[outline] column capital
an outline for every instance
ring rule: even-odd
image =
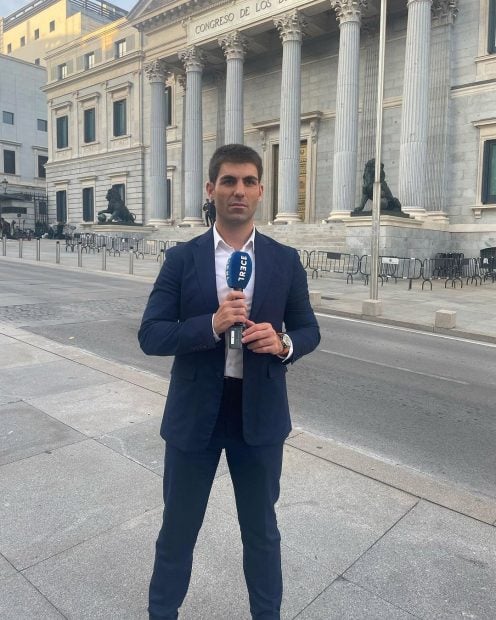
[[[299,11],[295,9],[274,19],[274,23],[279,32],[281,39],[283,43],[287,41],[296,41],[301,42],[306,24],[305,19]]]
[[[458,14],[458,0],[433,0],[431,11],[434,25],[444,25],[453,24]]]
[[[157,59],[145,65],[145,72],[150,82],[165,82],[171,76],[171,72],[165,62],[161,59]]]
[[[336,13],[336,18],[340,26],[344,23],[351,22],[360,22],[363,9],[367,7],[368,0],[331,0],[331,5]]]
[[[205,56],[201,50],[196,46],[191,46],[183,50],[178,53],[178,58],[182,61],[186,71],[202,71],[204,67],[205,63]]]
[[[218,43],[223,49],[226,60],[237,59],[244,60],[245,55],[248,48],[248,39],[242,34],[238,30],[231,32],[218,39]]]

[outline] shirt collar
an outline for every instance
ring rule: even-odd
[[[216,250],[220,247],[224,249],[230,250],[234,249],[226,242],[224,240],[218,232],[215,223],[213,227],[214,245],[214,249]],[[254,251],[255,232],[255,228],[254,226],[251,234],[247,241],[241,249],[244,251],[250,250]]]

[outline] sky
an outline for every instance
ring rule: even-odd
[[[1,0],[0,5],[0,15],[4,17],[12,13],[21,8],[27,4],[30,4],[30,2],[25,0]],[[129,11],[137,2],[139,0],[108,0],[113,4],[121,8]]]

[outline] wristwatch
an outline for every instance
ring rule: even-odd
[[[281,332],[277,334],[283,346],[283,349],[281,353],[278,355],[285,358],[288,354],[292,345],[292,341],[290,337],[287,333]]]

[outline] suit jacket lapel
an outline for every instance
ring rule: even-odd
[[[255,284],[251,310],[250,315],[250,319],[256,322],[256,317],[267,294],[269,294],[274,266],[272,247],[266,237],[256,232],[255,235]]]
[[[197,273],[199,286],[208,308],[215,312],[218,306],[218,300],[216,286],[215,259],[213,233],[211,228],[208,232],[198,238],[196,242],[196,247],[193,253],[193,257]]]

